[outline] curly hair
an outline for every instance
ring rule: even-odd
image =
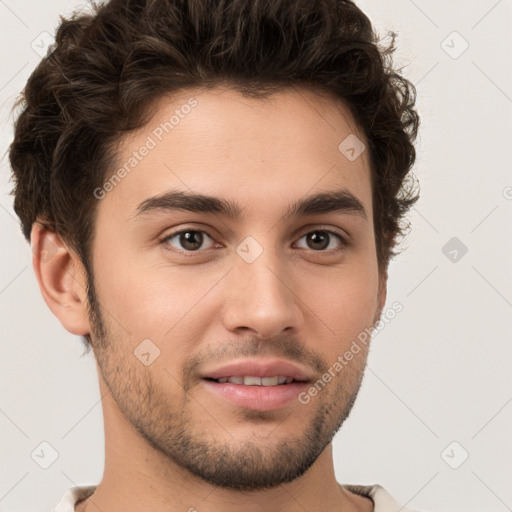
[[[116,146],[123,134],[142,126],[150,119],[152,105],[164,95],[190,87],[208,88],[227,83],[242,94],[259,98],[290,87],[314,87],[342,100],[365,135],[370,155],[376,249],[380,271],[386,270],[390,259],[396,255],[397,236],[404,234],[403,216],[418,198],[410,171],[415,161],[414,143],[420,119],[414,108],[416,89],[392,64],[396,33],[390,32],[391,40],[387,46],[382,45],[367,16],[350,0],[113,0],[102,4],[92,3],[91,12],[74,13],[67,18],[61,16],[54,44],[30,76],[14,107],[23,107],[14,124],[14,139],[8,151],[14,179],[14,210],[20,219],[24,236],[29,242],[32,224],[37,220],[60,235],[79,256],[88,270],[97,201],[93,191],[108,179],[116,165]]]

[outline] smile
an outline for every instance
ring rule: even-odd
[[[249,386],[273,386],[291,383],[294,381],[294,377],[278,376],[268,377],[248,376],[234,376],[230,377],[223,377],[216,379],[210,379],[220,383],[228,383],[226,382],[237,384]]]

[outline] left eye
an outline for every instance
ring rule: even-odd
[[[202,248],[204,242],[208,239],[214,241],[205,231],[188,229],[177,232],[166,237],[161,242],[170,245],[180,251],[191,252],[196,252]],[[336,249],[336,247],[330,247],[333,237],[338,240],[338,249],[342,249],[346,244],[345,239],[338,233],[328,230],[316,230],[309,232],[302,236],[299,240],[305,239],[307,244],[306,249],[311,249],[315,251],[323,251],[331,249]],[[182,247],[176,247],[171,241],[175,238],[177,242]]]
[[[340,249],[346,244],[345,240],[342,236],[335,232],[328,230],[316,230],[307,233],[300,238],[306,238],[307,243],[317,247],[306,247],[306,249],[311,248],[322,251],[326,249],[333,249],[333,247],[328,247],[333,237],[334,237],[338,240],[339,244],[337,248]]]

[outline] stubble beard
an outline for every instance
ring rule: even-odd
[[[280,424],[268,435],[241,441],[226,434],[234,428],[227,423],[224,427],[210,417],[206,423],[214,429],[206,431],[201,429],[193,413],[194,406],[199,400],[194,396],[197,386],[178,388],[174,379],[170,377],[167,382],[156,382],[152,373],[138,361],[130,351],[122,354],[123,338],[121,331],[114,333],[112,326],[105,323],[94,290],[90,282],[90,316],[93,329],[91,343],[101,375],[119,409],[140,436],[152,447],[174,464],[206,482],[218,487],[240,491],[254,491],[274,488],[299,478],[311,467],[350,414],[361,384],[366,363],[366,353],[360,353],[358,360],[353,360],[324,388],[307,404],[297,402],[289,416],[284,415]],[[240,408],[238,422],[242,419],[255,425],[268,422],[271,413]],[[169,395],[172,383],[183,395],[177,400]],[[289,435],[289,422],[296,418],[297,429],[295,435]],[[203,409],[203,421],[209,412]]]

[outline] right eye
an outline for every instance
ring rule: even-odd
[[[169,245],[179,252],[198,252],[205,241],[206,237],[213,241],[213,240],[204,230],[186,229],[182,229],[182,230],[172,233],[164,238],[160,241],[168,250],[175,250],[173,249],[169,249]],[[177,247],[171,243],[174,239],[175,244],[180,244],[182,247]]]

